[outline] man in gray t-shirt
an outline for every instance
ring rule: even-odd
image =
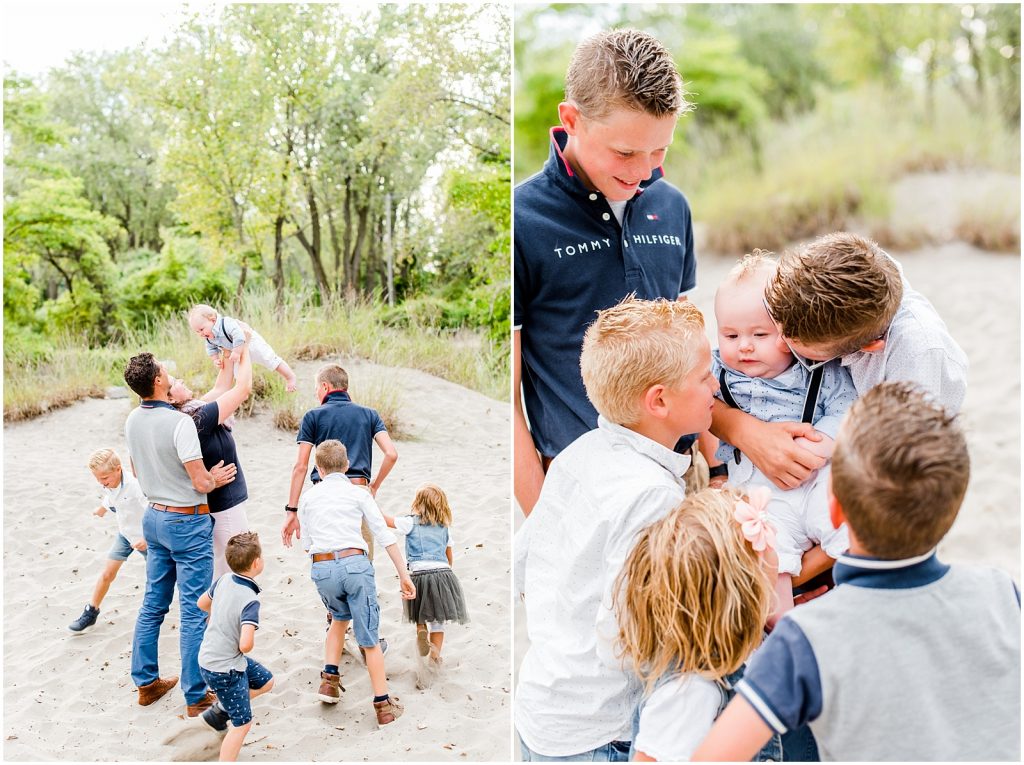
[[[138,408],[131,412],[124,426],[132,467],[149,501],[143,520],[143,533],[149,549],[146,590],[135,628],[132,649],[132,678],[139,690],[139,703],[146,706],[161,698],[178,680],[159,676],[157,648],[161,624],[173,598],[174,586],[178,585],[180,610],[180,653],[182,664],[182,688],[185,696],[187,717],[197,716],[215,700],[199,673],[198,652],[205,628],[205,617],[195,603],[211,582],[213,568],[212,525],[205,493],[234,480],[235,466],[218,464],[208,472],[204,466],[195,424],[190,417],[176,410],[169,402],[170,378],[165,368],[148,352],[130,358],[123,375],[127,384],[142,399]]]

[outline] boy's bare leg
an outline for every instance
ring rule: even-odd
[[[251,726],[251,721],[237,728],[230,725],[221,745],[219,760],[232,762],[236,760],[245,738]]]
[[[378,644],[372,647],[364,647],[366,664],[367,669],[369,674],[374,696],[382,696],[388,694],[388,689],[386,677],[383,653],[378,642]]]
[[[249,689],[249,696],[250,700],[267,693],[274,687],[274,678],[271,678],[264,686],[258,689]]]
[[[295,374],[286,362],[282,361],[275,369],[275,372],[282,376],[286,383],[286,391],[293,392],[297,389],[297,379]]]
[[[102,600],[103,600],[124,561],[108,559],[96,583],[90,603],[92,607],[98,609]]]
[[[340,665],[344,644],[345,634],[350,621],[345,621],[333,620],[330,627],[327,632],[325,643],[325,664],[336,665]]]

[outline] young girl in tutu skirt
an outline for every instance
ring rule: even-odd
[[[449,529],[452,519],[452,513],[445,493],[435,484],[425,484],[418,490],[411,507],[412,514],[393,517],[385,516],[388,525],[405,534],[407,564],[416,588],[416,599],[403,601],[406,618],[416,625],[418,652],[436,667],[440,667],[445,623],[455,621],[463,624],[469,621],[462,588],[452,569],[452,542]]]

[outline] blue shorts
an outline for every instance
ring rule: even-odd
[[[323,602],[335,621],[351,621],[354,635],[359,646],[364,648],[375,647],[379,642],[379,606],[377,598],[374,569],[368,557],[364,554],[312,563],[311,576]]]
[[[122,534],[118,533],[108,553],[108,560],[125,561],[134,552],[140,552],[145,559],[148,553],[145,551],[138,551],[134,549],[128,539],[123,536]]]
[[[272,673],[264,666],[246,656],[247,667],[245,671],[232,670],[228,672],[213,672],[200,667],[200,673],[210,689],[215,692],[220,703],[230,717],[233,727],[240,727],[250,722],[252,718],[249,690],[261,689],[273,678]]]

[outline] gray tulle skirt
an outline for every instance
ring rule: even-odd
[[[431,570],[411,572],[411,577],[416,589],[416,599],[403,601],[405,617],[408,621],[415,623],[456,621],[463,624],[469,620],[462,588],[453,571],[449,567]]]

